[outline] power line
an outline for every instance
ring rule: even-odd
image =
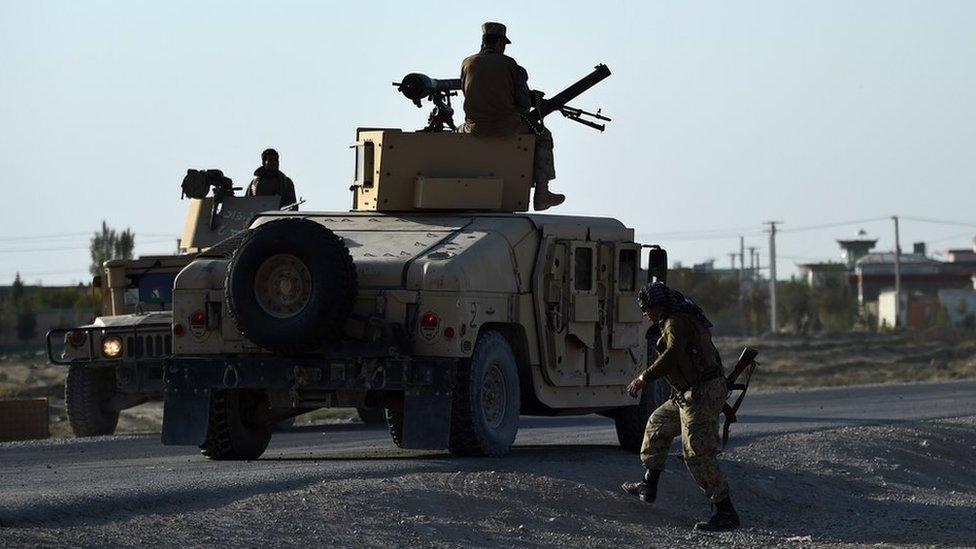
[[[976,228],[976,224],[969,222],[964,222],[949,220],[944,220],[929,218],[924,218],[908,216],[900,216],[900,219],[926,223],[938,224],[956,226],[963,226]]]
[[[865,223],[890,220],[890,217],[878,217],[874,218],[869,218],[854,220],[806,226],[778,230],[778,232],[785,233],[801,232],[805,231],[816,230],[839,227]]]
[[[50,240],[58,240],[80,238],[90,238],[98,233],[94,231],[88,231],[89,232],[68,233],[37,235],[29,235],[14,237],[6,237],[0,238],[0,242],[21,241]],[[171,233],[141,233],[133,231],[133,235],[137,237],[157,238],[160,237],[177,238],[178,235]]]
[[[88,251],[88,246],[67,246],[69,247],[27,248],[22,248],[0,249],[0,253],[32,253],[41,252],[64,251]],[[148,244],[156,244],[173,241],[174,237],[166,237],[168,238],[142,241],[135,244],[138,246]]]

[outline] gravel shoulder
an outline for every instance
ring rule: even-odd
[[[608,444],[521,445],[505,459],[456,459],[440,454],[416,454],[391,449],[276,453],[272,459],[223,467],[195,458],[160,459],[158,467],[188,483],[175,490],[146,477],[155,497],[127,495],[132,486],[120,486],[118,499],[104,493],[80,506],[69,503],[5,514],[0,502],[0,537],[5,545],[27,545],[300,546],[321,543],[337,546],[389,547],[394,546],[467,547],[510,546],[662,547],[675,546],[856,547],[879,544],[894,546],[971,546],[976,536],[976,462],[976,415],[959,418],[844,427],[740,438],[722,457],[745,528],[735,533],[712,535],[694,533],[689,528],[710,511],[676,454],[662,479],[660,502],[653,506],[639,503],[620,491],[619,483],[640,473],[634,457]]]

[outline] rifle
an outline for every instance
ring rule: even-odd
[[[527,121],[539,132],[544,126],[543,121],[544,117],[553,112],[558,111],[571,120],[581,123],[602,132],[605,128],[605,124],[600,124],[580,118],[584,115],[598,120],[611,121],[609,117],[602,115],[599,109],[594,113],[568,106],[569,102],[611,75],[609,68],[604,64],[600,64],[590,73],[549,99],[545,99],[542,92],[534,91],[535,106],[526,115]]]
[[[744,398],[750,383],[752,374],[758,365],[755,359],[758,354],[758,350],[747,346],[742,352],[733,370],[726,378],[730,397],[734,391],[742,391],[731,405],[727,402],[723,403],[722,412],[725,417],[723,428],[722,443],[724,447],[729,440],[731,424],[738,420],[736,414]],[[743,384],[737,382],[744,372],[746,376]]]

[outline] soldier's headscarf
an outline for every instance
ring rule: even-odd
[[[704,313],[701,307],[691,298],[676,290],[670,288],[660,281],[644,285],[638,292],[637,301],[642,311],[660,305],[666,317],[676,313],[683,313],[693,315],[703,326],[711,328],[713,325]]]

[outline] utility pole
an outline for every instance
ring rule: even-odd
[[[737,253],[736,252],[732,252],[728,254],[730,258],[730,269],[734,271],[735,269],[735,259],[737,255]]]
[[[894,222],[895,238],[894,267],[895,286],[894,319],[894,327],[898,327],[900,323],[900,309],[901,287],[900,264],[900,257],[901,251],[900,244],[899,221],[898,216],[891,216]]]
[[[739,296],[740,306],[743,300],[742,297],[742,290],[741,290],[744,279],[745,263],[744,258],[745,252],[744,237],[740,236],[739,240],[740,245],[739,256],[739,271],[738,275],[739,285]]]
[[[770,278],[769,282],[770,294],[770,328],[773,333],[778,333],[777,303],[776,276],[776,250],[775,245],[776,229],[776,225],[782,223],[777,221],[768,221],[769,229],[769,264]]]
[[[750,275],[753,280],[756,278],[756,247],[749,247],[750,261]]]

